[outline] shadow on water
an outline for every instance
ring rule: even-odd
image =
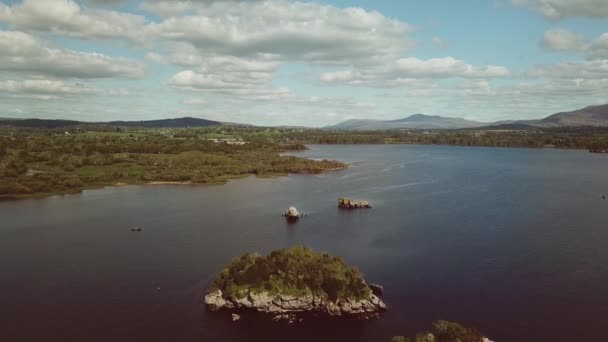
[[[212,328],[223,333],[217,337],[224,341],[294,341],[298,342],[323,341],[358,341],[363,340],[369,327],[375,324],[374,320],[369,321],[339,318],[327,319],[304,315],[302,322],[289,323],[284,321],[275,322],[267,316],[256,313],[239,313],[241,319],[237,321],[232,321],[230,312],[208,312],[206,319]]]

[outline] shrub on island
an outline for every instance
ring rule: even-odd
[[[418,333],[414,339],[412,339],[402,336],[394,336],[390,342],[492,342],[488,338],[483,336],[477,329],[465,327],[457,323],[443,320],[440,320],[433,323],[433,329],[430,331]]]

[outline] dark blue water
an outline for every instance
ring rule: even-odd
[[[600,197],[608,194],[608,155],[563,150],[474,148],[431,146],[313,146],[301,156],[344,160],[352,165],[349,169],[316,176],[298,175],[273,179],[243,179],[221,186],[131,186],[88,191],[75,195],[0,203],[0,341],[388,341],[392,335],[410,335],[438,319],[453,320],[476,327],[496,341],[608,341],[605,321],[608,314],[608,201]],[[255,319],[232,322],[224,316],[207,313],[201,302],[203,289],[220,269],[235,256],[250,251],[264,252],[299,243],[344,257],[363,272],[369,281],[384,284],[389,311],[379,320],[368,322],[306,322],[301,326],[267,323]],[[373,210],[337,211],[336,202],[340,195],[369,200],[374,206]],[[292,204],[308,215],[294,225],[287,225],[280,213]],[[144,228],[140,233],[129,231],[135,225]]]

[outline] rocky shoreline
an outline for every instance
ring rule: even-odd
[[[301,321],[301,314],[312,314],[317,316],[340,317],[362,319],[369,319],[378,318],[381,313],[387,310],[385,303],[375,294],[370,294],[368,298],[357,300],[348,299],[332,301],[326,298],[312,295],[296,296],[277,294],[270,294],[266,292],[250,293],[241,298],[226,298],[220,289],[215,289],[206,294],[204,300],[208,308],[212,311],[226,310],[235,311],[253,311],[269,315],[274,320],[284,320],[290,322]]]

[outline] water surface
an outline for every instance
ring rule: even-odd
[[[600,197],[608,194],[608,156],[571,150],[473,148],[438,146],[349,145],[345,146],[314,146],[299,155],[314,158],[340,159],[351,164],[349,169],[316,176],[300,175],[271,179],[246,178],[221,186],[129,186],[85,191],[81,194],[28,200],[0,202],[0,340],[5,341],[386,341],[393,335],[412,334],[440,318],[475,326],[497,341],[539,341],[608,340],[605,322],[608,313],[608,201]],[[202,290],[234,256],[250,251],[264,252],[299,243],[342,256],[364,273],[368,281],[384,284],[389,311],[379,320],[368,322],[307,322],[301,326],[265,323],[254,320],[233,323],[224,316],[209,314],[202,304]],[[373,210],[337,211],[336,202],[341,195],[371,201]],[[292,204],[308,215],[297,223],[289,226],[279,214]],[[143,232],[130,232],[132,226],[142,226]]]

